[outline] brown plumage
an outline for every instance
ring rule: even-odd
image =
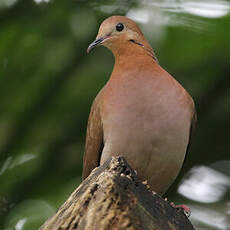
[[[123,16],[113,16],[106,19],[101,25],[96,40],[90,44],[88,51],[97,46],[102,45],[110,49],[115,57],[115,63],[113,71],[109,80],[97,96],[93,103],[88,122],[84,159],[83,174],[83,180],[87,177],[93,169],[103,163],[112,155],[123,155],[134,170],[136,170],[141,180],[147,180],[152,190],[162,194],[168,189],[180,171],[189,142],[191,126],[193,128],[195,121],[195,107],[192,99],[183,87],[168,73],[159,65],[152,48],[135,22]]]

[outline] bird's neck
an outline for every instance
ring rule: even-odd
[[[152,63],[153,62],[158,63],[158,61],[151,47],[152,46],[142,45],[137,44],[130,42],[126,42],[128,43],[121,44],[119,47],[119,48],[112,50],[113,54],[115,58],[115,62],[114,69],[122,65],[124,67],[128,65],[129,67],[137,65],[142,63],[143,61]]]
[[[115,58],[115,66],[123,64],[127,62],[128,59],[130,63],[131,59],[135,59],[137,61],[138,61],[138,57],[144,59],[142,58],[150,59],[148,58],[153,59],[154,62],[158,63],[158,61],[151,46],[147,43],[138,43],[133,41],[127,41],[126,43],[122,43],[118,48],[112,49],[112,52]]]

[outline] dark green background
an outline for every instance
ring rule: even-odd
[[[220,17],[197,15],[185,9],[189,1],[145,1],[141,3],[137,1],[96,1],[58,0],[37,2],[32,0],[1,0],[0,5],[0,229],[9,230],[18,229],[33,230],[42,224],[70,194],[81,181],[82,159],[86,126],[91,104],[97,93],[109,78],[114,62],[112,54],[104,48],[98,48],[88,55],[86,53],[87,46],[95,39],[100,23],[107,17],[116,14],[137,16],[138,12],[142,12],[140,19],[147,19],[144,23],[138,22],[146,37],[153,46],[162,67],[170,73],[188,90],[195,100],[198,116],[198,124],[190,153],[187,157],[183,170],[176,182],[167,193],[167,197],[176,203],[181,202],[191,205],[192,213],[191,220],[199,230],[230,229],[230,110],[230,1],[205,1],[206,6],[201,6],[197,0],[193,9],[211,9],[215,12],[224,6],[228,10]],[[180,182],[192,175],[191,171],[202,165],[207,169],[214,168],[216,173],[221,173],[222,177],[213,186],[206,188],[205,192],[217,193],[221,191],[223,195],[216,201],[207,203],[186,198],[177,193]],[[196,179],[201,193],[204,184],[202,172]],[[222,183],[224,177],[227,183]],[[216,7],[208,4],[215,3]]]

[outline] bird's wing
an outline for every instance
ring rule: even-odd
[[[103,149],[103,131],[100,113],[99,100],[99,94],[95,99],[91,108],[91,110],[88,121],[86,136],[86,140],[84,156],[83,161],[83,171],[82,176],[83,180],[88,176],[95,167],[99,166],[101,154]]]
[[[197,114],[195,109],[194,107],[194,112],[191,123],[189,138],[188,147],[187,145],[186,155],[186,157],[190,149],[191,143],[192,137],[193,139],[196,124],[197,120]]]

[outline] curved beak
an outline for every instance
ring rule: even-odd
[[[99,38],[94,41],[89,45],[87,49],[87,53],[89,53],[92,49],[101,44],[101,42],[106,38],[100,37],[102,38]]]

